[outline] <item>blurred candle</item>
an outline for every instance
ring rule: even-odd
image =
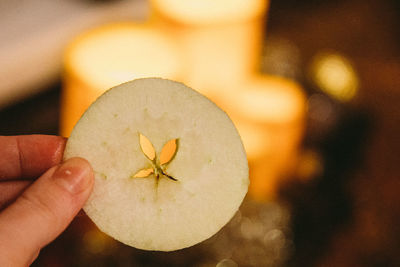
[[[259,67],[261,58],[264,20],[269,1],[263,0],[184,0],[151,0],[153,11],[153,18],[163,30],[171,34],[180,43],[185,65],[185,83],[212,98],[216,94],[223,94],[234,89],[233,85],[244,80],[250,75],[256,72]]]
[[[61,134],[68,137],[72,128],[89,105],[106,90],[121,83],[137,78],[152,77],[159,77],[179,80],[181,76],[181,61],[174,42],[158,30],[147,25],[142,25],[127,23],[109,25],[93,30],[77,38],[67,49],[65,60],[64,86],[62,96],[61,125]]]
[[[275,193],[277,184],[281,178],[288,174],[292,169],[297,159],[297,155],[300,143],[302,139],[304,128],[304,121],[306,109],[305,100],[302,89],[297,83],[283,78],[270,76],[258,76],[239,86],[235,94],[227,95],[217,101],[219,102],[231,117],[238,129],[244,143],[248,157],[250,169],[250,194],[257,199],[268,199],[273,197]]]

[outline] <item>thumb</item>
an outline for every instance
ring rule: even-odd
[[[52,167],[44,174],[31,186],[11,205],[0,214],[0,266],[25,266],[30,264],[37,256],[41,248],[56,238],[68,225],[84,204],[89,196],[93,186],[93,172],[88,162],[81,158],[72,158],[57,166]]]

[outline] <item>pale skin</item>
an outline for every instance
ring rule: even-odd
[[[87,161],[81,158],[72,158],[62,163],[62,156],[67,139],[58,136],[32,135],[26,136],[0,136],[0,266],[29,266],[37,257],[41,249],[63,232],[82,207],[88,198],[92,190],[94,179],[92,168]]]

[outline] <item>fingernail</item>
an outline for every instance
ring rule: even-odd
[[[89,163],[85,160],[81,158],[71,158],[61,164],[58,169],[54,172],[53,177],[55,180],[55,182],[64,188],[68,191],[73,194],[77,194],[87,189],[87,188],[91,183],[93,178],[93,174],[92,169]]]

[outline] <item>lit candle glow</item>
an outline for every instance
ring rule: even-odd
[[[73,127],[88,106],[100,95],[106,90],[121,83],[138,78],[151,77],[159,77],[180,80],[181,70],[181,61],[174,42],[158,30],[146,25],[125,23],[105,26],[85,34],[72,43],[66,53],[64,83],[61,116],[61,133],[64,137],[69,135]]]
[[[180,46],[185,66],[184,80],[189,86],[214,99],[215,95],[229,93],[235,88],[235,84],[245,81],[251,75],[257,72],[261,58],[264,22],[264,18],[269,1],[261,0],[251,0],[247,1],[237,0],[212,0],[202,1],[192,0],[188,1],[168,0],[153,0],[153,19],[157,25],[176,39]]]
[[[263,0],[200,0],[187,0],[183,1],[179,0],[151,0],[153,11],[159,15],[179,23],[188,24],[208,24],[227,23],[247,20],[262,16],[269,4],[269,1]]]
[[[268,76],[259,76],[242,85],[237,89],[235,94],[226,95],[218,101],[231,117],[238,129],[243,141],[249,159],[251,184],[250,185],[250,194],[257,199],[263,199],[272,197],[278,181],[289,172],[293,168],[297,158],[297,154],[304,130],[304,121],[306,109],[306,104],[305,97],[300,86],[294,82],[283,78]]]

